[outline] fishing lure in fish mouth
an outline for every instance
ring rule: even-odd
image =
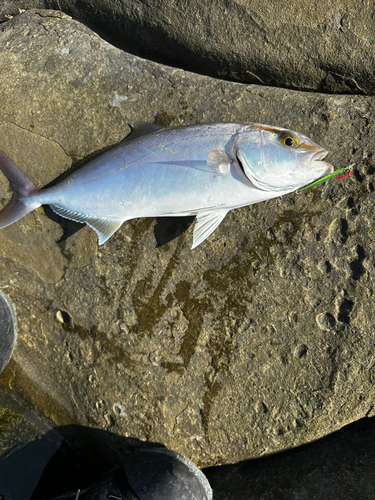
[[[141,122],[135,124],[132,133],[117,145],[95,157],[55,186],[39,190],[34,184],[9,157],[0,151],[0,168],[9,181],[13,190],[12,200],[0,211],[0,229],[12,224],[39,206],[47,204],[58,214],[65,218],[85,223],[97,232],[100,245],[107,241],[116,230],[127,220],[144,217],[196,216],[192,248],[197,247],[215,230],[230,210],[260,202],[295,191],[306,185],[310,187],[341,172],[333,172],[333,166],[323,161],[328,152],[303,134],[282,128],[259,124],[217,123],[165,128]]]
[[[319,179],[318,179],[312,183],[299,189],[299,191],[303,191],[316,186],[320,184],[329,180],[334,177],[341,179],[348,177],[352,172],[355,165],[356,164],[351,164],[351,165],[344,167],[341,168]]]

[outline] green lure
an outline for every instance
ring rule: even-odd
[[[341,168],[337,170],[332,173],[327,175],[300,189],[299,190],[299,191],[303,191],[310,188],[314,187],[337,176],[337,177],[342,178],[347,177],[352,172],[352,168],[353,168],[355,164],[351,164],[351,165]]]

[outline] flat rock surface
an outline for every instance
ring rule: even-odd
[[[0,10],[0,18],[32,5],[62,10],[90,27],[112,43],[132,53],[170,65],[213,76],[246,83],[260,83],[281,87],[339,93],[374,94],[375,88],[374,68],[375,48],[373,41],[375,36],[374,9],[373,2],[359,2],[355,0],[335,0],[328,2],[321,0],[291,0],[277,3],[273,0],[237,0],[233,1],[209,0],[185,0],[181,2],[173,0],[128,0],[124,2],[108,0],[9,0]]]
[[[172,69],[128,55],[106,43],[99,36],[59,11],[28,11],[0,25],[0,147],[40,186],[46,185],[68,169],[72,162],[127,135],[130,122],[141,120],[166,126],[205,122],[259,122],[283,126],[305,133],[331,152],[328,158],[337,168],[355,162],[355,172],[347,179],[331,181],[326,189],[319,188],[231,212],[210,238],[192,252],[192,226],[181,235],[181,221],[142,219],[127,222],[104,246],[98,248],[96,234],[86,226],[59,243],[64,231],[49,210],[40,208],[0,233],[0,285],[16,306],[19,338],[12,359],[0,378],[3,387],[20,391],[57,425],[79,424],[154,443],[160,443],[179,452],[201,466],[233,462],[278,451],[314,440],[362,417],[372,415],[374,404],[374,222],[374,98],[361,96],[311,94],[220,81]],[[10,197],[10,186],[2,177],[0,199],[3,205]],[[110,452],[104,436],[101,450],[116,463],[122,451]]]

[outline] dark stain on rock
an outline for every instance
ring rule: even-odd
[[[105,302],[107,306],[111,306],[113,299],[113,293],[110,292],[111,288],[112,287],[108,287],[106,281],[106,277],[102,275],[103,276],[97,276],[97,284],[100,289],[102,293],[103,299],[106,299],[106,302]]]
[[[198,299],[190,296],[191,284],[185,281],[182,281],[176,285],[175,296],[178,301],[183,304],[182,309],[184,315],[189,323],[188,327],[184,335],[178,354],[183,360],[183,364],[177,363],[163,362],[162,366],[170,372],[172,371],[176,371],[182,374],[183,372],[188,366],[192,356],[193,356],[202,327],[204,318],[203,314],[208,312],[211,308],[209,299]]]
[[[135,367],[134,361],[133,361],[125,350],[119,346],[117,342],[118,338],[118,333],[114,334],[111,338],[104,332],[101,332],[96,325],[89,328],[86,328],[72,322],[62,325],[65,331],[78,335],[82,340],[90,342],[93,351],[94,359],[93,364],[95,364],[102,355],[102,350],[112,356],[107,362],[116,363],[123,362],[129,367]],[[97,345],[100,345],[100,350],[98,349]]]
[[[212,407],[219,394],[223,384],[214,378],[221,372],[228,372],[234,346],[233,335],[232,333],[228,339],[225,333],[224,326],[223,324],[221,328],[215,329],[215,331],[210,338],[208,345],[209,352],[211,356],[211,366],[215,372],[205,373],[206,391],[202,399],[203,403],[202,416],[202,420],[206,438],[209,442],[209,419]],[[233,333],[233,328],[229,330]]]
[[[124,275],[123,280],[126,285],[124,287],[120,295],[119,302],[120,305],[124,297],[128,292],[127,282],[128,284],[130,282],[137,268],[137,264],[139,257],[139,242],[143,239],[144,235],[151,227],[154,222],[152,218],[145,218],[135,222],[133,222],[133,229],[132,240],[130,243],[126,240],[121,231],[117,231],[111,238],[116,246],[115,250],[115,254],[121,256],[117,259],[124,271]],[[122,311],[121,307],[117,307],[117,319],[123,322]],[[121,255],[121,251],[125,246],[126,250]]]
[[[149,293],[153,288],[153,283],[154,271],[150,271],[145,279],[139,280],[136,284],[132,296],[132,300],[133,306],[136,311],[141,311],[147,305],[148,301],[147,297]],[[151,333],[153,332],[148,332]]]
[[[178,257],[185,238],[181,238],[178,242],[174,253],[167,265],[158,284],[147,303],[144,304],[140,295],[152,289],[151,273],[143,280],[139,281],[136,286],[132,295],[134,309],[138,317],[138,323],[132,328],[136,333],[145,332],[152,336],[153,329],[157,323],[162,317],[170,305],[164,301],[162,302],[161,297],[169,281],[178,262]]]
[[[205,432],[206,441],[210,442],[209,435],[209,418],[212,407],[216,399],[219,396],[222,385],[219,381],[210,382],[209,375],[207,374],[205,375],[206,383],[208,389],[202,399],[203,403],[203,408],[201,412],[202,418],[203,427]]]
[[[131,242],[127,241],[124,235],[122,234],[123,230],[116,231],[111,238],[110,242],[115,244],[115,254],[121,254],[118,261],[120,265],[126,265],[124,280],[129,282],[136,268],[136,266],[139,256],[139,242],[143,239],[145,234],[150,229],[154,222],[154,218],[144,218],[136,221],[129,221],[129,228],[133,229],[132,240]]]

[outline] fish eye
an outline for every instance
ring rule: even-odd
[[[296,138],[291,135],[287,134],[288,135],[283,135],[280,140],[280,142],[284,145],[288,147],[293,147],[297,145],[297,141]]]

